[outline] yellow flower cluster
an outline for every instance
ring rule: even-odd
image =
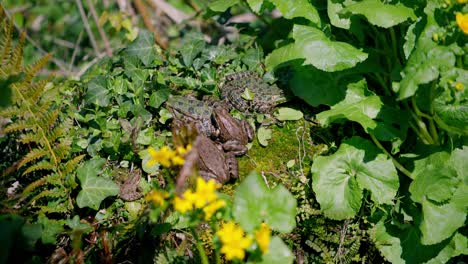
[[[468,14],[463,14],[458,12],[457,14],[456,12],[456,21],[458,25],[462,30],[465,34],[468,34]]]
[[[242,260],[245,256],[245,250],[250,247],[253,241],[251,237],[245,234],[241,227],[237,226],[233,221],[231,221],[224,224],[220,230],[216,233],[220,239],[222,243],[221,251],[225,256],[227,260],[231,260],[236,258]],[[262,223],[259,229],[255,233],[255,239],[259,247],[263,254],[269,253],[268,252],[271,236],[271,230],[266,223]]]
[[[457,82],[456,84],[455,82],[454,88],[459,92],[464,90],[464,87],[463,83],[459,82]]]
[[[220,230],[216,233],[220,239],[222,243],[221,253],[225,254],[227,260],[231,260],[236,258],[239,259],[243,259],[245,256],[245,251],[252,243],[252,239],[244,234],[244,232],[241,227],[237,226],[234,222],[231,221],[224,224]]]
[[[458,0],[456,1],[460,4],[463,4],[468,3],[468,0]]]
[[[168,193],[164,191],[152,190],[145,196],[145,200],[149,202],[153,202],[156,206],[163,206],[165,202],[165,199],[169,197],[169,195]]]
[[[196,183],[196,189],[194,193],[191,189],[187,190],[183,193],[182,197],[175,197],[174,202],[174,209],[182,213],[186,213],[194,208],[202,209],[205,215],[205,220],[209,220],[216,211],[226,205],[225,201],[221,199],[218,199],[218,195],[216,193],[217,185],[214,180],[205,181],[202,177],[198,177]]]
[[[258,244],[263,254],[266,254],[268,251],[269,246],[270,242],[271,234],[271,230],[267,224],[266,223],[262,223],[260,227],[260,229],[255,232],[255,237]]]
[[[183,156],[189,151],[191,150],[191,145],[188,145],[186,148],[182,147],[177,147],[175,151],[170,149],[166,146],[163,146],[160,150],[156,150],[152,147],[148,147],[148,152],[152,158],[147,162],[147,166],[150,167],[157,163],[158,163],[165,167],[175,166],[184,164],[185,160]]]

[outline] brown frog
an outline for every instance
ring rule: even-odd
[[[137,169],[130,172],[127,179],[123,182],[120,184],[120,188],[119,197],[126,201],[133,201],[142,197],[143,195],[141,192],[139,185],[141,178],[141,174],[142,174],[141,170]]]
[[[239,120],[235,118],[228,112],[226,108],[220,107],[216,107],[213,111],[213,115],[214,123],[218,130],[218,140],[223,143],[223,149],[228,152],[232,153],[238,156],[243,155],[248,151],[246,144],[252,140],[254,135],[254,130],[250,125],[245,119]]]
[[[238,178],[238,165],[237,161],[233,152],[224,152],[221,146],[210,139],[203,135],[199,135],[196,140],[194,147],[198,153],[198,158],[197,163],[200,175],[206,180],[214,179],[217,183],[223,184],[231,178]]]

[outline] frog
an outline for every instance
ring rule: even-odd
[[[220,144],[210,139],[204,135],[199,134],[194,144],[194,148],[198,154],[197,164],[200,176],[206,180],[214,179],[218,184],[223,184],[233,178],[238,178],[238,163],[233,152],[225,152]]]
[[[119,197],[126,201],[133,201],[138,199],[142,197],[143,195],[139,186],[140,181],[142,172],[138,169],[129,172],[128,178],[124,181],[120,183],[120,188]]]
[[[225,104],[221,102],[207,103],[191,97],[173,96],[168,99],[166,104],[173,114],[175,120],[179,120],[185,123],[194,124],[199,132],[222,143],[225,150],[233,153],[237,156],[244,155],[247,151],[246,144],[253,139],[253,128],[244,120],[239,120],[235,118],[228,112]]]
[[[246,146],[248,142],[252,141],[254,136],[254,131],[248,122],[244,119],[239,120],[235,118],[228,112],[226,108],[222,107],[215,107],[213,111],[213,119],[216,126],[218,130],[218,140],[222,142],[223,149],[227,152],[233,153],[237,156],[244,155],[248,150]]]
[[[211,106],[204,102],[193,97],[189,96],[170,96],[166,102],[166,107],[170,110],[175,120],[179,120],[183,122],[188,123],[194,124],[198,131],[210,137],[217,137],[217,131],[212,122],[212,114],[213,110]]]
[[[249,71],[236,73],[225,76],[224,85],[221,86],[220,91],[220,97],[231,109],[234,108],[241,112],[248,113],[256,112],[261,113],[270,113],[274,108],[276,106],[289,100],[289,95],[275,84],[271,85],[264,81],[257,73]],[[242,95],[244,94],[247,88],[253,95],[253,99],[249,100],[244,99]]]

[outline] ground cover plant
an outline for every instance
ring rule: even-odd
[[[31,4],[6,1],[0,12],[0,182],[0,263],[231,263],[456,263],[468,255],[467,219],[468,205],[468,146],[467,64],[468,6],[465,0],[388,1],[374,0],[283,1],[279,0],[151,1],[121,1],[117,3],[78,0],[73,3],[57,1],[53,9],[46,9],[40,0]],[[240,131],[233,138],[249,151],[244,155],[231,153],[225,143],[232,142],[221,125],[236,129],[242,119],[255,131],[253,141]],[[259,86],[285,91],[278,104],[266,104]],[[219,101],[233,105],[240,100],[249,110],[229,108],[226,124],[219,122]],[[189,104],[189,112],[178,116],[183,109],[174,109],[173,98],[186,98],[181,102],[200,102],[204,108]],[[240,75],[243,87],[227,97],[223,90]],[[209,109],[207,119],[199,109]]]

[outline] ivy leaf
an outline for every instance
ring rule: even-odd
[[[262,256],[262,260],[260,262],[256,262],[254,263],[265,264],[284,264],[293,263],[294,259],[294,256],[288,246],[277,236],[273,236],[271,239],[269,246],[268,252]]]
[[[327,217],[334,219],[344,219],[353,217],[358,211],[361,205],[362,194],[364,189],[371,191],[371,199],[378,204],[393,204],[393,199],[399,187],[399,181],[397,173],[391,160],[370,142],[358,137],[354,137],[343,142],[337,152],[330,156],[326,157],[318,157],[312,165],[313,181],[313,189],[317,195],[317,201],[320,203],[321,209]]]
[[[148,105],[155,108],[159,108],[169,97],[170,93],[170,89],[167,89],[163,88],[165,89],[160,89],[152,93],[149,100]]]
[[[343,4],[340,2],[332,0],[327,0],[327,13],[330,20],[330,22],[333,26],[345,29],[349,29],[350,27],[351,21],[348,16],[342,17],[344,16],[341,12],[344,8]]]
[[[130,44],[125,50],[127,54],[135,56],[140,59],[142,63],[146,66],[151,65],[157,58],[156,46],[154,40],[153,34],[146,30],[141,30],[138,35],[135,41]]]
[[[303,114],[302,112],[291,108],[283,107],[282,108],[278,108],[276,114],[275,112],[275,116],[278,120],[283,121],[289,120],[294,121],[299,120],[303,118]]]
[[[77,204],[79,208],[89,207],[98,211],[100,203],[107,197],[110,196],[114,196],[118,194],[120,189],[118,185],[111,180],[96,176],[101,172],[101,168],[107,160],[101,158],[97,158],[87,162],[77,170],[77,176],[81,183],[82,190],[79,193],[77,199]]]
[[[297,203],[293,195],[283,186],[279,185],[272,189],[268,189],[263,180],[257,173],[252,172],[242,182],[237,188],[234,196],[233,211],[234,217],[247,232],[251,232],[263,222],[267,223],[272,229],[282,232],[291,232],[295,225],[295,216]]]
[[[409,19],[413,20],[417,19],[412,8],[407,7],[400,3],[393,5],[389,4],[385,4],[379,0],[364,0],[347,6],[340,12],[344,13],[348,12],[354,14],[363,15],[371,24],[385,28],[389,28],[399,24]]]
[[[223,12],[226,10],[230,7],[238,3],[240,1],[238,0],[217,0],[210,3],[208,7],[212,10],[218,12]]]
[[[287,0],[270,0],[278,9],[285,18],[292,19],[298,17],[303,17],[309,20],[318,26],[320,23],[320,18],[318,12],[314,6],[310,2],[306,0],[297,0],[293,1]]]
[[[247,50],[242,58],[242,62],[247,65],[250,70],[254,70],[258,68],[261,64],[264,54],[263,55],[263,50],[260,48],[253,48]]]
[[[93,231],[94,230],[92,226],[90,224],[86,223],[80,221],[80,217],[77,215],[75,215],[72,219],[68,219],[65,221],[66,225],[72,229],[73,231],[74,232],[83,234],[87,234]]]
[[[193,61],[198,54],[200,54],[205,48],[205,42],[202,33],[192,32],[188,33],[184,40],[180,49],[180,53],[181,53],[184,64],[188,67],[192,66]]]
[[[85,98],[85,102],[89,104],[95,104],[99,106],[105,107],[105,106],[109,105],[111,96],[109,95],[109,91],[107,88],[106,77],[102,75],[98,75],[91,79],[87,85],[87,89]]]

